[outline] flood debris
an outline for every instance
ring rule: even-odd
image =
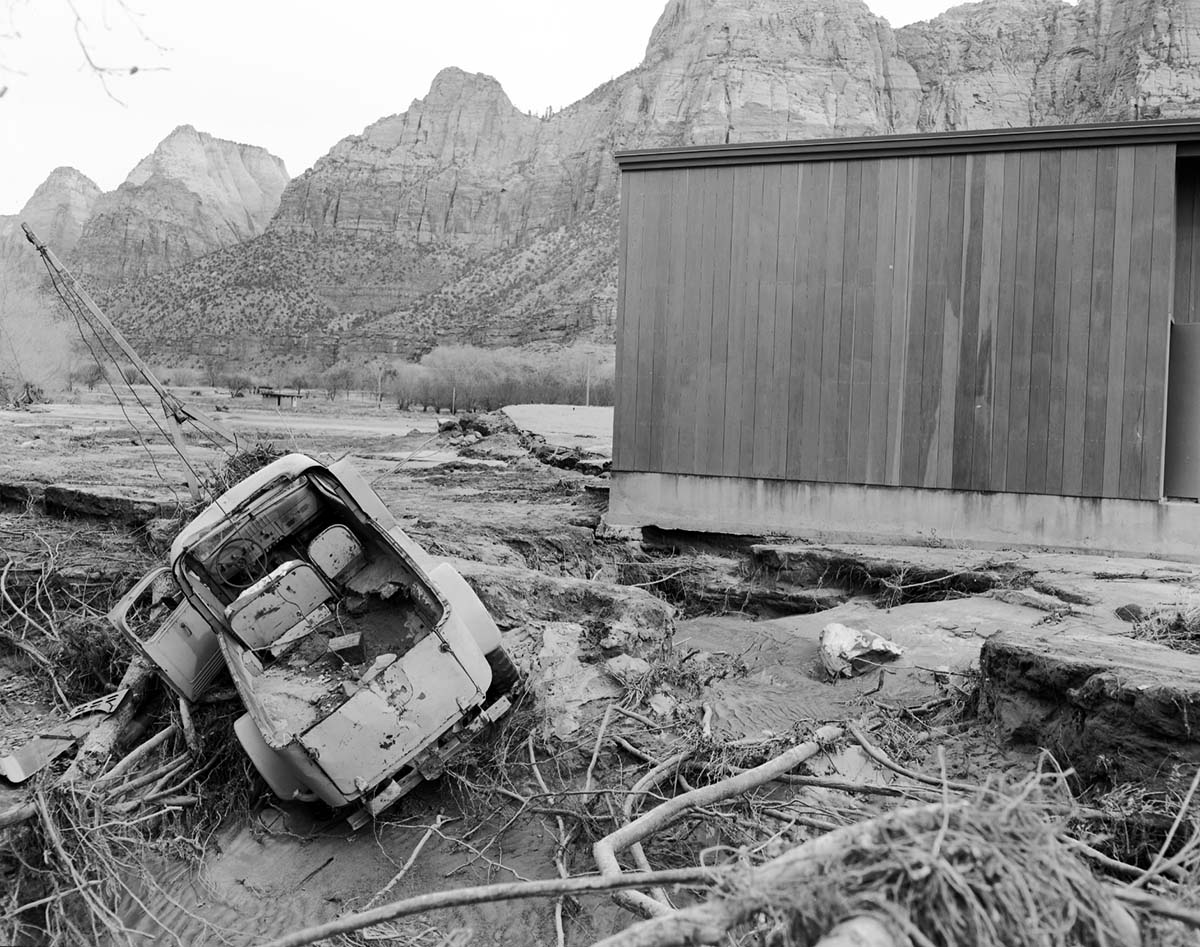
[[[26,410],[31,406],[45,403],[49,400],[41,386],[29,381],[9,382],[0,374],[0,406],[7,410]]]
[[[103,718],[113,713],[120,705],[129,692],[127,687],[113,693],[87,702],[72,709],[63,723],[37,735],[13,753],[0,758],[0,776],[14,784],[21,784],[73,748],[80,739],[93,731]]]
[[[714,743],[691,731],[658,746],[637,715],[612,702],[591,724],[577,776],[549,784],[545,755],[531,735],[524,742],[524,775],[507,784],[505,797],[518,811],[500,830],[531,809],[554,826],[554,879],[520,881],[423,893],[386,904],[372,896],[361,910],[271,939],[266,947],[298,947],[367,928],[400,936],[387,922],[448,907],[522,899],[554,899],[556,942],[596,947],[660,947],[737,942],[822,947],[1046,947],[1187,945],[1200,925],[1200,912],[1178,902],[1181,863],[1195,867],[1200,856],[1189,794],[1176,821],[1191,825],[1192,842],[1141,867],[1101,854],[1091,843],[1096,810],[1078,800],[1066,774],[1043,758],[1030,771],[975,784],[948,779],[943,755],[937,773],[923,773],[893,763],[875,740],[887,738],[889,723],[878,716],[855,724],[798,731],[791,740]],[[900,781],[888,784],[884,770],[859,780],[813,777],[804,773],[821,758],[835,755],[854,743],[893,766]],[[581,897],[604,891],[639,920],[601,938],[577,938],[572,918],[582,919]],[[638,761],[618,778],[604,763],[615,755]],[[521,929],[521,943],[537,940],[535,932]],[[488,794],[488,786],[473,782],[472,793]],[[603,831],[588,848],[586,835]],[[605,803],[616,792],[621,803]]]
[[[884,662],[903,654],[903,648],[898,645],[867,629],[854,628],[838,622],[833,622],[822,628],[819,643],[819,658],[826,674],[830,679],[854,676],[877,668]]]
[[[799,613],[799,551],[788,569],[690,562],[684,552],[649,560],[644,547],[597,541],[576,576],[552,574],[564,561],[525,559],[530,568],[412,554],[438,607],[455,610],[434,572],[448,563],[501,631],[504,651],[525,676],[525,695],[479,739],[415,769],[439,780],[407,794],[402,808],[378,812],[370,845],[331,820],[348,812],[269,796],[230,728],[248,713],[244,687],[181,672],[178,649],[151,646],[162,629],[197,629],[174,571],[146,582],[123,614],[128,629],[89,658],[71,635],[73,594],[91,605],[73,607],[95,627],[112,600],[88,597],[99,576],[108,592],[148,565],[144,547],[104,545],[105,570],[64,575],[78,564],[47,531],[47,543],[5,544],[0,585],[16,605],[0,604],[6,661],[63,690],[59,716],[88,696],[126,684],[131,696],[85,738],[68,766],[66,753],[18,786],[0,786],[0,938],[53,943],[206,942],[304,944],[343,933],[410,943],[461,942],[467,935],[436,928],[447,915],[417,917],[436,908],[536,899],[542,907],[454,917],[455,925],[487,923],[496,941],[563,945],[756,942],[786,947],[1133,944],[1177,946],[1194,942],[1200,839],[1196,792],[1186,792],[1197,762],[1182,754],[1167,789],[1100,786],[1029,751],[1013,761],[994,755],[986,687],[969,669],[984,638],[1021,621],[1063,638],[1070,631],[1051,610],[1006,603],[998,593],[1037,590],[1026,564],[979,563],[996,581],[955,574],[955,549],[917,552],[944,571],[906,574],[898,551],[866,581],[818,553],[812,606],[837,605],[836,613],[754,622],[745,592],[765,589],[780,608]],[[437,637],[402,619],[421,604],[388,569],[297,612],[306,563],[326,582],[309,549],[322,524],[272,527],[270,510],[290,478],[270,476],[246,503],[226,504],[194,531],[181,518],[154,529],[155,549],[182,527],[178,554],[239,643],[216,653],[220,675],[232,653],[260,689],[274,668],[304,677],[292,692],[250,690],[281,704],[303,694],[394,696],[385,686],[414,645]],[[296,840],[310,858],[289,863],[285,882],[241,889],[267,916],[255,930],[218,929],[220,919],[157,910],[181,894],[150,869],[154,855],[219,868],[212,832],[223,819],[243,832],[260,859],[279,858],[296,812],[310,814],[347,846],[334,862],[317,834]],[[835,619],[852,630],[871,628],[906,651],[887,667],[883,691],[868,676],[822,682],[818,632]],[[783,706],[781,695],[819,691],[829,698],[734,727],[722,717],[721,696],[742,691]],[[450,504],[431,510],[410,494],[395,503],[421,515],[424,548],[464,555],[469,539],[447,549],[436,540]],[[692,589],[720,589],[699,607],[738,618],[695,638],[687,605]],[[279,458],[274,451],[228,479],[227,489]],[[336,489],[318,494],[324,510],[348,507]],[[1075,691],[1053,708],[1062,719],[1080,709]],[[401,628],[381,637],[379,617],[399,613]],[[1119,602],[1148,600],[1128,579]],[[308,906],[282,905],[303,884]],[[372,875],[367,852],[390,861]],[[332,880],[353,864],[350,884]],[[272,731],[303,744],[305,733]],[[977,581],[989,597],[968,598]]]

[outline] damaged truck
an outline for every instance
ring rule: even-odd
[[[170,548],[169,565],[144,576],[114,608],[109,618],[156,667],[161,677],[180,697],[195,701],[227,670],[246,712],[235,723],[237,738],[272,791],[280,798],[324,802],[332,807],[356,806],[349,818],[356,828],[420,784],[441,774],[445,760],[508,710],[521,678],[502,646],[499,629],[470,586],[449,563],[432,558],[400,529],[385,505],[346,459],[327,466],[299,453],[272,462],[219,496],[181,531]]]

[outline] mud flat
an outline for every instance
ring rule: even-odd
[[[852,791],[864,782],[884,800],[938,800],[951,785],[977,784],[1008,769],[1025,772],[1043,745],[1098,784],[1129,778],[1153,786],[1188,777],[1200,759],[1191,721],[1200,720],[1200,659],[1131,639],[1153,614],[1200,606],[1200,566],[1172,562],[957,548],[778,543],[762,537],[606,537],[599,525],[607,480],[586,470],[554,468],[532,456],[519,431],[455,425],[438,434],[382,413],[345,427],[327,410],[291,427],[287,446],[316,454],[348,452],[409,533],[435,555],[452,559],[492,612],[529,683],[530,701],[491,741],[357,834],[329,810],[275,800],[227,756],[225,783],[195,786],[204,807],[166,817],[143,867],[130,869],[129,890],[112,901],[128,926],[161,941],[250,943],[362,907],[393,878],[428,833],[421,856],[390,894],[398,897],[462,885],[539,878],[596,873],[590,843],[644,808],[763,761],[833,721],[844,733],[782,783],[683,820],[645,845],[652,867],[695,866],[702,858],[760,858],[879,814],[875,799]],[[0,482],[12,485],[0,512],[0,568],[7,567],[9,588],[56,616],[48,593],[63,581],[65,609],[85,582],[92,606],[85,631],[114,664],[66,681],[74,700],[110,689],[128,656],[104,637],[103,610],[154,559],[154,530],[136,525],[144,514],[168,512],[180,484],[164,486],[154,468],[172,471],[169,449],[136,443],[93,418],[48,417],[42,429],[24,415],[20,429],[0,427]],[[556,944],[555,904],[541,901],[446,911],[371,932],[407,943]],[[36,665],[4,646],[0,660],[4,752],[61,713]],[[850,679],[826,680],[817,657],[822,628],[833,622],[872,630],[903,648],[901,656]],[[565,902],[568,943],[582,944],[625,927],[633,918],[603,896]],[[211,754],[227,745],[230,705],[194,708]],[[0,626],[52,653],[57,645],[0,605]],[[891,770],[847,736],[852,723],[891,756]],[[146,709],[150,733],[176,719],[174,704],[161,700]],[[0,787],[0,808],[28,800],[27,787]],[[61,767],[42,774],[37,785],[53,797]],[[95,888],[111,895],[112,883],[96,868]],[[45,503],[70,487],[72,502]],[[527,423],[553,437],[553,424]]]

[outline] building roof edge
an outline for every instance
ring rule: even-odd
[[[1071,148],[1166,144],[1190,144],[1200,146],[1200,121],[1191,118],[1154,121],[983,129],[948,132],[794,140],[615,151],[614,156],[622,171],[660,170],[680,167],[843,160]]]

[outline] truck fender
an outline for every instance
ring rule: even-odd
[[[449,562],[442,562],[429,572],[430,581],[441,593],[450,605],[451,610],[469,631],[483,653],[489,654],[501,646],[501,634],[494,620],[469,584]]]
[[[318,798],[317,794],[300,781],[292,767],[284,757],[268,745],[248,713],[244,713],[235,721],[234,729],[240,743],[259,773],[275,795],[280,799],[310,802]]]

